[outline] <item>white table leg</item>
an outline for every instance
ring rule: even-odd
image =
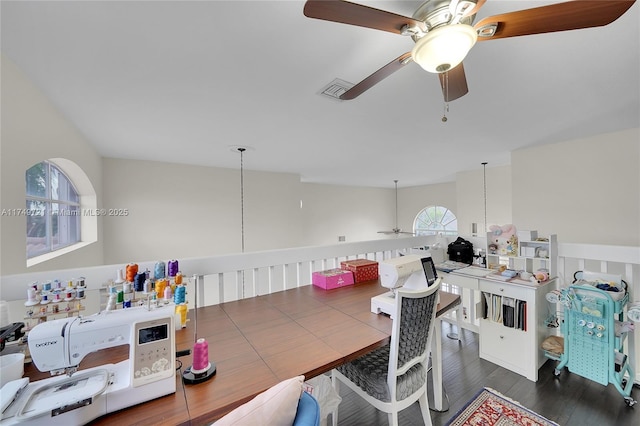
[[[442,321],[440,318],[435,318],[434,331],[434,335],[432,341],[432,348],[431,352],[432,368],[433,393],[434,397],[434,410],[443,411],[443,393],[442,380],[443,376],[442,369],[442,345],[441,341],[442,337],[442,333],[441,329]]]

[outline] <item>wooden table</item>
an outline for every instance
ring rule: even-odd
[[[387,343],[390,338],[392,322],[388,316],[370,313],[370,298],[385,292],[377,280],[327,291],[311,285],[251,298],[200,308],[197,313],[197,334],[208,342],[210,361],[216,364],[217,374],[206,382],[190,385],[183,385],[181,374],[177,374],[176,393],[101,417],[91,424],[147,425],[170,424],[204,424],[212,422],[280,381],[302,374],[308,379],[328,371]],[[98,352],[86,358],[80,367],[85,368],[126,359],[129,349],[125,346]],[[175,332],[177,350],[192,349],[194,342],[195,313],[191,309],[187,328]],[[460,296],[440,291],[439,316],[460,303]],[[33,379],[45,377],[32,366],[27,366],[24,373]],[[178,359],[183,362],[182,371],[192,364],[190,355]],[[439,346],[440,342],[434,336],[434,345]]]

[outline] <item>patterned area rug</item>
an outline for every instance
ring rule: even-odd
[[[547,419],[524,407],[517,402],[510,399],[490,388],[484,388],[462,409],[451,419],[446,424],[446,426],[558,426],[558,424]]]

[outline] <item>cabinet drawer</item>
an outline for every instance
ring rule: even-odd
[[[443,277],[443,281],[448,284],[454,285],[462,288],[466,288],[475,290],[479,290],[478,278],[469,277],[453,274],[447,274]]]
[[[481,291],[503,296],[509,297],[529,302],[533,302],[535,299],[535,288],[527,288],[504,282],[499,282],[484,280],[480,280],[479,284]]]
[[[518,370],[522,371],[526,371],[532,363],[532,351],[536,351],[538,348],[531,348],[530,337],[527,332],[506,327],[499,323],[492,322],[488,320],[482,320],[480,326],[480,353],[481,357],[491,360],[498,360],[505,364],[508,364]]]

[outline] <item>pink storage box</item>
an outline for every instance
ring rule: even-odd
[[[355,260],[341,261],[341,269],[346,270],[353,272],[355,284],[356,283],[378,279],[378,262],[365,259],[353,259]]]
[[[312,281],[313,285],[326,289],[331,289],[354,284],[354,277],[352,272],[339,269],[324,270],[326,271],[314,272],[312,275]]]

